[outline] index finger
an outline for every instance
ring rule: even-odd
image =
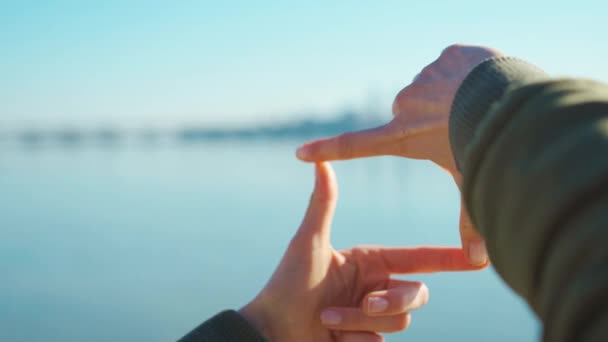
[[[485,268],[488,264],[480,265],[471,265],[461,248],[451,247],[422,247],[414,248],[394,247],[390,248],[384,247],[380,247],[371,250],[383,261],[385,268],[391,273],[398,274],[427,273],[454,271],[464,271],[479,270]]]
[[[299,159],[309,162],[336,160],[343,160],[366,157],[376,156],[388,154],[390,136],[386,125],[373,128],[354,132],[349,132],[332,137],[309,142],[303,145],[297,150],[296,154]]]

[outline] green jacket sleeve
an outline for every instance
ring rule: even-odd
[[[474,224],[485,239],[493,265],[504,281],[525,299],[543,323],[543,340],[548,341],[608,341],[608,86],[593,81],[570,79],[550,79],[536,68],[514,58],[499,58],[486,61],[475,68],[465,79],[455,98],[450,119],[450,139],[456,162],[464,177],[463,195]]]
[[[220,313],[203,323],[179,340],[178,342],[267,342],[246,320],[235,311],[229,310]]]

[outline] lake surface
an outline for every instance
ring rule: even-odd
[[[173,341],[221,309],[241,307],[258,292],[273,270],[304,213],[313,183],[313,167],[295,160],[293,152],[297,142],[254,142],[189,145],[27,148],[5,144],[0,147],[0,341]],[[340,197],[332,237],[334,246],[341,249],[360,244],[411,245],[458,245],[458,193],[450,178],[429,163],[387,157],[334,163],[340,186]],[[521,300],[490,269],[480,272],[405,276],[428,283],[432,299],[427,306],[414,314],[411,327],[405,332],[387,336],[387,341],[537,341],[539,325]]]

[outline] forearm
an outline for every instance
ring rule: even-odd
[[[485,80],[495,92],[488,104],[476,102],[472,93],[457,95],[451,121],[452,145],[457,162],[464,175],[463,193],[474,223],[486,240],[491,258],[498,272],[513,289],[524,297],[544,323],[546,341],[569,341],[608,335],[608,297],[608,163],[608,88],[594,82],[569,80],[544,80],[530,69],[518,76],[508,70],[506,74],[513,75],[514,88],[509,91],[491,87],[492,76]],[[478,88],[478,97],[483,97],[484,76],[475,80],[467,79],[463,87]],[[473,134],[462,133],[462,122],[466,122]]]

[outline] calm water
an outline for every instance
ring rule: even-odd
[[[226,308],[238,308],[256,294],[271,273],[304,212],[313,182],[313,168],[293,158],[295,143],[209,144],[183,147],[50,148],[32,149],[0,146],[0,288],[0,341],[173,341],[216,312]],[[334,164],[340,185],[340,198],[332,238],[337,249],[359,244],[414,245],[424,244],[459,245],[457,230],[458,195],[449,177],[425,162],[378,158]],[[431,303],[414,315],[411,327],[405,333],[387,336],[387,341],[536,341],[539,326],[521,300],[512,294],[491,269],[482,272],[426,275],[413,275],[406,278],[426,281],[431,291]]]

